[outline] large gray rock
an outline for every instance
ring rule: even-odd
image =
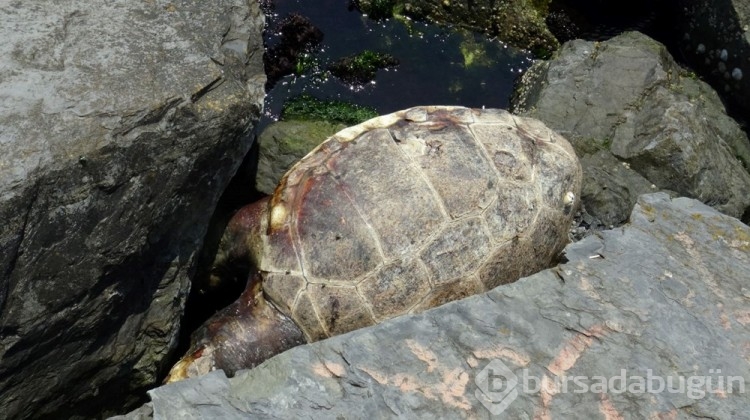
[[[109,2],[24,0],[4,2],[0,7],[0,159],[0,396],[0,418],[99,416],[101,408],[130,403],[134,391],[154,384],[175,344],[194,261],[215,203],[251,143],[244,134],[258,117],[263,95],[262,38],[263,17],[256,2],[221,0],[208,5],[200,1],[115,1]]]
[[[541,120],[570,140],[582,161],[584,172],[584,191],[599,191],[582,198],[587,210],[607,224],[618,224],[626,219],[638,195],[644,192],[642,178],[659,188],[696,198],[732,216],[740,217],[750,205],[750,175],[741,162],[750,163],[750,142],[736,122],[727,116],[717,95],[708,85],[690,76],[677,65],[662,45],[639,33],[630,32],[600,43],[577,40],[566,43],[552,60],[535,63],[524,76],[513,102],[514,111]],[[603,183],[598,174],[609,171],[612,159],[586,159],[602,150],[610,153],[616,161],[628,164],[631,174],[619,178],[632,180],[626,189],[630,193],[619,195],[623,190],[605,190],[594,186]]]
[[[700,73],[712,83],[718,91],[728,96],[744,108],[746,114],[750,112],[750,3],[746,0],[715,0],[710,2],[694,0],[676,0],[678,16],[675,20],[679,25],[677,30],[681,40],[679,46],[682,53]]]
[[[416,315],[405,316],[371,327],[288,351],[229,380],[221,371],[151,390],[152,404],[124,418],[180,419],[189,418],[491,418],[491,410],[505,418],[697,418],[730,419],[746,416],[750,405],[745,393],[750,371],[750,227],[695,200],[658,193],[641,196],[627,226],[593,235],[566,247],[567,263],[493,290]],[[687,381],[681,392],[659,391],[659,378],[679,391],[679,377]],[[627,392],[623,392],[620,377],[626,380]]]

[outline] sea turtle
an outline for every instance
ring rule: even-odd
[[[503,110],[426,105],[392,113],[338,132],[287,171],[272,196],[238,211],[225,232],[217,262],[247,258],[256,268],[241,299],[211,318],[193,336],[192,348],[171,370],[168,382],[222,368],[230,375],[239,369],[251,367],[291,347],[364,327],[403,314],[419,311],[511,282],[549,266],[567,241],[568,233],[578,200],[582,171],[570,143],[537,120],[515,116]]]

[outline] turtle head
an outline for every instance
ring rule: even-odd
[[[210,272],[209,285],[211,289],[215,289],[221,285],[232,281],[237,278],[246,279],[249,273],[258,268],[261,242],[260,235],[267,216],[269,197],[265,197],[238,210],[229,221],[221,238]]]
[[[239,299],[212,317],[193,333],[191,347],[184,357],[174,365],[164,382],[169,383],[184,379],[201,375],[217,369],[223,369],[228,376],[233,376],[237,370],[255,367],[267,359],[288,349],[306,342],[304,335],[294,322],[266,300],[262,291],[262,275],[256,271],[249,281],[248,286]]]

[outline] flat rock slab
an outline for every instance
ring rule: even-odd
[[[153,413],[146,407],[132,415],[162,419],[195,418],[414,418],[489,418],[498,413],[507,418],[693,418],[734,419],[746,415],[750,406],[745,392],[750,370],[750,227],[695,200],[658,194],[641,195],[627,226],[593,235],[566,247],[567,263],[494,290],[416,315],[406,316],[338,337],[292,349],[228,380],[220,370],[205,376],[164,386],[151,391]]]

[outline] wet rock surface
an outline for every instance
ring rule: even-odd
[[[418,19],[425,19],[443,24],[453,24],[474,31],[485,33],[517,47],[531,50],[540,55],[548,54],[560,45],[546,26],[544,19],[546,15],[548,1],[521,0],[517,1],[499,0],[455,1],[433,0],[412,0],[407,2],[398,0],[383,1],[379,0],[357,0],[358,7],[376,18],[389,16],[393,14],[409,16]]]
[[[256,368],[227,379],[221,371],[151,390],[152,403],[123,418],[241,418],[253,415],[265,418],[313,417],[317,418],[397,416],[401,418],[490,418],[493,411],[507,418],[625,418],[737,418],[746,413],[747,401],[739,386],[750,380],[750,314],[747,309],[750,295],[750,227],[695,200],[658,193],[641,196],[626,226],[592,235],[566,248],[567,263],[508,285],[416,315],[403,316],[373,327],[287,351]],[[664,391],[669,377],[677,391],[680,378],[699,377],[703,380],[680,392]],[[610,378],[623,376],[624,385],[616,380],[594,392],[595,376]],[[666,380],[660,393],[659,384],[657,377]],[[639,391],[637,376],[645,383]]]
[[[750,3],[743,0],[724,0],[712,2],[705,2],[686,0],[678,0],[676,9],[681,51],[696,70],[710,82],[718,92],[720,92],[741,108],[743,115],[750,115]]]
[[[0,5],[0,55],[0,146],[0,338],[0,417],[27,418],[93,416],[134,403],[136,392],[154,385],[174,348],[190,277],[215,203],[251,144],[247,133],[259,116],[265,80],[261,64],[263,15],[253,2],[227,0],[208,5],[192,1],[110,2],[93,7],[88,1],[65,0],[54,4],[34,0]]]
[[[582,161],[584,169],[584,204],[587,210],[607,225],[620,223],[625,220],[637,197],[646,187],[645,179],[657,188],[696,198],[732,216],[741,217],[750,204],[750,175],[746,170],[750,157],[750,142],[738,124],[727,115],[716,93],[707,85],[679,67],[661,44],[637,32],[629,32],[604,42],[570,41],[549,61],[537,62],[524,76],[512,104],[515,111],[541,120],[570,140]],[[624,165],[618,178],[625,183],[619,188],[606,188],[613,179],[602,178],[603,173],[612,172],[613,159]],[[596,154],[602,151],[612,155],[604,159]]]

